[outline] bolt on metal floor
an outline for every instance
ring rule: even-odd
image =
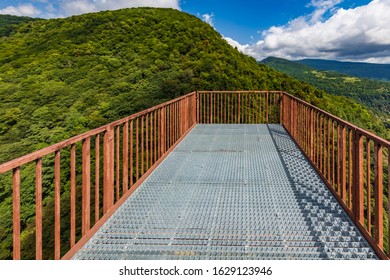
[[[72,259],[216,259],[220,260],[245,259],[377,259],[375,253],[347,215],[281,125],[212,125],[200,124],[195,127],[147,179],[112,216]]]

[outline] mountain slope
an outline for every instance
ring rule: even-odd
[[[270,57],[261,62],[275,69],[300,80],[309,83],[318,88],[332,94],[350,97],[367,106],[378,114],[383,116],[385,118],[390,118],[390,82],[379,81],[355,77],[328,71],[320,71],[306,65],[284,59]]]
[[[263,65],[258,65],[256,61],[232,48],[212,27],[193,16],[171,9],[138,8],[88,14],[62,19],[41,20],[19,25],[11,35],[0,39],[0,132],[0,163],[17,157],[173,98],[194,90],[274,89],[287,91],[341,117],[382,135],[387,131],[376,117],[363,106],[344,97],[335,97]],[[12,239],[12,190],[9,182],[0,178],[0,259],[10,258]],[[34,219],[34,205],[35,190],[33,182],[24,182],[22,202],[22,248],[31,248],[34,242],[33,226],[28,226]],[[50,229],[45,232],[47,240],[44,258],[51,258],[53,249],[52,220],[44,218],[43,223]],[[45,182],[44,212],[51,218],[53,203],[51,193],[53,189],[49,182]],[[34,254],[33,250],[23,249],[23,258],[31,258]],[[63,229],[69,229],[68,220],[63,219]],[[61,189],[66,196],[69,185]],[[68,174],[65,168],[60,171]],[[62,209],[66,213],[66,204]]]
[[[23,17],[8,15],[4,15],[0,14],[0,37],[4,36],[8,36],[16,29],[19,24],[25,23],[33,21],[38,20],[38,19],[27,17]]]
[[[283,89],[357,123],[370,129],[379,125],[370,121],[369,113],[361,118],[355,119],[353,111],[341,110],[338,102],[350,104],[343,100],[332,100],[318,90],[270,69],[265,66],[258,66],[255,60],[236,51],[211,27],[193,16],[172,9],[153,9],[144,8],[110,11],[67,18],[31,22],[18,28],[16,33],[0,42],[0,74],[0,163],[48,144],[53,143],[193,90],[198,89]]]
[[[390,64],[376,64],[370,63],[348,62],[344,62],[328,60],[311,59],[297,60],[296,62],[307,65],[318,70],[334,71],[353,76],[364,78],[390,81]]]

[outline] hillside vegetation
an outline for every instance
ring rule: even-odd
[[[9,15],[4,15],[0,14],[0,37],[4,36],[8,36],[12,34],[12,32],[16,30],[21,23],[25,23],[33,21],[38,20],[38,19],[27,17],[21,17]]]
[[[296,62],[309,66],[318,70],[334,71],[348,75],[364,78],[379,80],[390,81],[390,64],[377,64],[373,63],[353,62],[345,62],[329,60],[313,59],[304,59],[302,60],[297,60]]]
[[[219,90],[254,89],[285,90],[353,123],[382,135],[386,133],[384,126],[367,108],[345,97],[333,96],[263,65],[258,65],[256,61],[233,48],[210,26],[194,16],[171,9],[138,8],[88,14],[62,19],[41,20],[20,24],[11,35],[0,38],[0,163],[4,162],[91,129],[194,90]],[[10,258],[12,245],[12,190],[9,183],[0,177],[0,259]],[[34,183],[25,186],[22,201],[22,249],[34,245],[34,232],[30,225],[34,223]],[[45,187],[44,212],[52,219],[52,185],[44,181]],[[52,258],[53,235],[45,230],[46,238],[44,258]],[[34,258],[34,250],[23,250],[23,258]],[[68,220],[62,219],[62,228],[69,229]],[[53,220],[44,220],[43,225],[51,225]],[[64,193],[70,192],[66,186],[60,190]]]
[[[355,77],[331,71],[320,71],[306,65],[284,59],[269,57],[261,62],[267,65],[290,76],[311,84],[317,88],[331,94],[349,97],[366,106],[372,110],[382,118],[388,128],[390,128],[390,82],[366,79]]]

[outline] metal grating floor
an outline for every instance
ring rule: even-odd
[[[275,259],[375,259],[376,255],[308,162],[282,127],[278,125],[202,125],[198,124],[123,205],[112,216],[74,257],[74,259]]]

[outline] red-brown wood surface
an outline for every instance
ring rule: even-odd
[[[95,139],[95,224],[100,218],[100,135],[97,135]]]
[[[366,162],[367,162],[366,165],[367,171],[366,169],[367,183],[367,230],[370,235],[371,233],[371,227],[372,223],[371,218],[371,152],[370,141],[368,140],[367,139],[366,148],[367,157]]]
[[[383,176],[382,153],[382,146],[379,144],[375,144],[375,152],[374,156],[375,162],[374,172],[375,176],[374,190],[375,194],[375,240],[380,248],[383,248]]]
[[[90,138],[88,138],[83,141],[82,148],[82,236],[90,229],[90,190],[91,184],[90,176],[91,172],[90,165]]]
[[[388,191],[388,214],[387,212],[388,218],[388,251],[387,255],[390,259],[390,149],[388,149],[388,183],[387,187]]]
[[[113,205],[114,198],[114,194],[113,190],[114,186],[114,132],[113,128],[108,128],[104,135],[104,152],[103,163],[104,167],[103,190],[103,214],[107,212]]]
[[[118,199],[119,201],[120,193],[119,194],[120,187],[120,128],[118,125],[115,129],[115,199],[114,204]]]
[[[130,130],[129,134],[130,140],[129,146],[130,144],[130,154],[129,152],[130,161],[129,166],[130,164],[130,189],[133,185],[133,178],[134,174],[133,163],[134,156],[133,151],[134,140],[133,142],[134,137],[134,133],[133,129],[134,123],[133,125],[133,121],[134,120],[130,121]]]
[[[136,128],[135,135],[136,142],[135,149],[135,165],[136,177],[136,181],[138,180],[140,176],[139,175],[139,136],[140,138],[139,131],[139,120],[137,117],[135,124]]]
[[[61,241],[60,222],[61,218],[60,209],[60,185],[61,181],[60,166],[60,151],[56,151],[55,153],[54,172],[54,258],[58,261],[61,257],[60,249]]]
[[[354,177],[353,182],[355,191],[353,200],[354,204],[355,223],[359,223],[364,226],[364,177],[360,175],[364,173],[364,167],[363,144],[363,137],[359,134],[355,132],[355,164]]]
[[[40,158],[36,160],[36,172],[35,176],[36,180],[36,202],[35,200],[36,206],[36,219],[35,223],[36,233],[36,259],[41,261],[42,257],[42,233],[43,235],[42,228],[42,159]]]
[[[70,247],[74,246],[76,242],[76,146],[74,143],[71,147],[70,162],[70,213]]]
[[[21,252],[20,251],[21,247],[20,242],[20,229],[21,231],[20,224],[20,186],[21,188],[20,179],[20,167],[16,167],[13,171],[13,259],[16,260],[20,260],[21,256]]]
[[[129,126],[128,122],[126,122],[123,127],[123,143],[122,145],[123,149],[123,153],[122,158],[123,156],[122,162],[123,160],[122,177],[122,183],[123,181],[122,188],[123,195],[128,189],[128,180],[129,162],[129,158],[128,160],[129,154]]]

